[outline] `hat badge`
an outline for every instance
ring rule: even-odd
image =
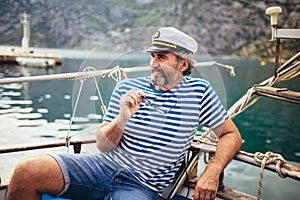
[[[152,38],[155,39],[160,37],[160,31],[157,31],[157,32],[153,34]]]

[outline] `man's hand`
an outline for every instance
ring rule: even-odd
[[[142,91],[134,90],[130,90],[124,95],[122,97],[120,101],[120,111],[119,116],[120,114],[121,119],[129,120],[132,115],[135,114],[138,109],[140,105],[140,104],[145,96],[145,95]]]
[[[195,188],[194,195],[194,200],[208,200],[215,199],[219,184],[219,173],[214,172],[214,171],[209,169],[209,167],[207,167],[198,180]]]

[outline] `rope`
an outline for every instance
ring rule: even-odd
[[[110,77],[111,75],[113,79],[116,80],[113,76],[114,73],[118,73],[119,70],[123,77],[125,73],[123,69],[118,66],[117,66],[113,68],[112,69],[103,71],[99,71],[95,70],[95,73],[90,74],[86,75],[82,75],[75,77],[68,77],[58,78],[58,80],[85,80],[89,78],[100,76],[104,77],[106,76]],[[86,69],[90,69],[94,67],[86,67],[83,71],[84,73]]]
[[[70,122],[70,124],[66,138],[67,153],[68,152],[69,153],[70,142],[72,137],[79,134],[79,133],[71,135],[70,137],[70,133],[73,122],[78,105],[79,99],[81,94],[84,81],[88,78],[93,78],[99,98],[100,98],[101,104],[102,114],[104,115],[106,112],[106,107],[103,100],[99,87],[96,80],[96,76],[102,75],[102,79],[103,78],[106,76],[113,78],[116,82],[117,82],[121,81],[123,76],[126,78],[127,77],[125,72],[118,66],[116,66],[109,71],[103,72],[105,73],[91,75],[83,76],[79,78],[75,78],[74,80],[80,79],[80,87],[77,96],[75,104]],[[83,72],[90,71],[95,71],[97,70],[93,67],[89,66],[85,68],[84,68]]]
[[[67,134],[66,139],[67,152],[69,153],[70,140],[71,138],[70,133],[74,118],[77,108],[80,96],[81,93],[84,80],[81,80],[80,83],[81,83],[80,86],[76,100],[72,116],[70,122],[69,129]]]
[[[264,171],[265,165],[272,164],[276,164],[276,171],[278,175],[282,178],[286,178],[286,176],[281,173],[281,169],[280,169],[283,164],[286,164],[286,162],[284,158],[279,154],[277,154],[269,151],[264,154],[259,152],[256,152],[254,155],[254,159],[261,165],[260,172],[259,184],[258,189],[258,193],[257,200],[261,200],[262,194],[262,188]]]
[[[106,107],[103,100],[99,87],[96,80],[96,77],[93,77],[97,92],[100,99],[101,105],[102,114],[104,115],[106,112]],[[84,69],[84,71],[88,70],[91,71],[91,70],[95,71],[97,70],[93,67],[88,67]]]
[[[256,85],[249,89],[245,95],[235,104],[229,109],[230,111],[230,117],[233,118],[235,117],[246,109],[251,106],[259,100],[261,96],[255,94],[256,90],[256,86],[271,86],[277,83],[284,81],[289,80],[299,75],[300,73],[300,61],[296,61],[298,60],[300,56],[300,52],[299,51],[296,55],[277,69],[275,75],[257,85]]]
[[[205,130],[204,133],[203,132],[199,138],[197,138],[197,141],[206,143],[211,144],[216,144],[218,140],[218,137],[217,136],[212,129],[209,128]]]

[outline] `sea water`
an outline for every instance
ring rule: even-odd
[[[101,94],[99,95],[93,79],[84,81],[74,80],[59,80],[10,84],[6,85],[0,85],[0,142],[2,146],[40,142],[46,142],[64,139],[67,135],[77,137],[82,139],[93,138],[99,123],[103,114],[101,110],[101,100],[107,105],[112,91],[116,83],[110,76],[97,77],[97,82]],[[257,103],[238,116],[234,120],[243,137],[243,143],[242,150],[253,153],[270,151],[281,154],[289,163],[299,166],[300,160],[300,146],[298,141],[300,126],[300,109],[298,105],[262,97]],[[213,58],[218,62],[235,66],[236,77],[231,77],[226,69],[219,68],[207,76],[204,68],[199,71],[200,76],[208,78],[220,97],[224,105],[227,109],[254,85],[273,75],[273,63],[267,63],[265,67],[260,66],[259,61],[247,60],[236,60]],[[149,59],[145,58],[132,61],[124,59],[119,63],[115,61],[111,61],[105,56],[100,59],[87,60],[82,58],[64,59],[62,65],[47,69],[41,68],[32,68],[13,65],[0,65],[0,78],[55,74],[81,71],[87,66],[92,66],[96,69],[111,69],[119,64],[123,67],[149,64]],[[256,196],[257,192],[259,173],[259,169],[233,160],[225,170],[225,185]],[[264,176],[263,199],[298,199],[300,183],[288,178],[283,180],[274,173],[266,171]],[[32,156],[50,153],[63,153],[71,150],[66,147],[57,147],[59,148],[4,154],[0,155],[0,177],[4,180],[9,179],[15,165],[20,161]],[[279,84],[280,87],[288,87],[294,90],[299,90],[300,78]],[[83,153],[93,153],[97,151],[92,144],[83,149]],[[132,75],[127,78],[139,76],[150,75],[146,72]],[[70,118],[74,115],[72,127],[70,125]],[[199,170],[203,169],[203,164],[200,164]],[[75,107],[77,102],[76,113]]]

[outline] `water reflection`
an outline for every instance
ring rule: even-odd
[[[27,82],[0,85],[1,94],[0,97],[0,125],[4,139],[1,139],[1,143],[10,144],[24,143],[26,141],[37,141],[39,137],[41,141],[46,138],[61,139],[65,138],[69,132],[72,135],[78,135],[89,127],[91,123],[98,122],[102,119],[102,114],[90,113],[85,116],[75,116],[72,120],[73,123],[71,127],[70,125],[72,114],[72,99],[73,81],[69,81],[53,80],[55,81]],[[69,64],[62,66],[62,68],[43,69],[39,68],[29,68],[13,65],[5,65],[0,68],[1,77],[16,77],[38,75],[42,75],[72,72],[76,71],[78,66],[73,65],[73,60]],[[18,138],[15,140],[10,140],[11,137],[17,136],[21,131],[26,139]],[[91,95],[89,98],[90,101],[95,101],[99,100],[99,96]]]
[[[48,120],[44,118],[44,114],[48,113],[48,109],[44,107],[38,107],[33,103],[37,100],[32,95],[32,83],[25,83],[16,83],[0,85],[1,90],[0,103],[0,116],[2,120],[1,127],[3,131],[9,132],[12,134],[19,134],[15,130],[16,127],[24,128],[25,127],[40,127],[44,126],[48,124]],[[5,65],[0,67],[1,73],[2,78],[11,77],[15,77],[37,75],[44,75],[49,74],[49,69],[28,68],[15,65]],[[12,123],[4,124],[8,122],[14,122]],[[41,102],[41,98],[37,101]]]

